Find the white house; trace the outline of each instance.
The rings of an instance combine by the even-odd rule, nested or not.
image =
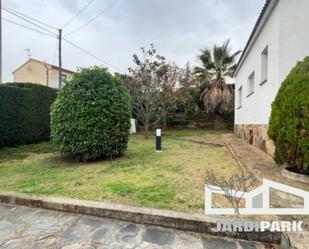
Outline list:
[[[250,36],[242,55],[238,63],[234,76],[236,77],[235,92],[235,134],[260,148],[268,153],[272,154],[274,149],[272,144],[267,135],[267,131],[268,123],[271,111],[271,105],[282,82],[298,61],[309,55],[309,0],[267,0]]]

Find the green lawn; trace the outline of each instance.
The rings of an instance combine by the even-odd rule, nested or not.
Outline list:
[[[154,138],[145,140],[140,134],[131,136],[126,155],[119,159],[87,163],[79,163],[68,160],[60,156],[55,147],[49,142],[0,150],[0,190],[46,195],[60,196],[90,200],[106,201],[137,206],[141,206],[170,209],[182,211],[202,211],[204,203],[204,181],[207,168],[222,176],[230,176],[238,170],[237,164],[232,157],[226,147],[214,146],[210,143],[223,144],[220,133],[209,130],[186,129],[168,131],[163,134],[163,153],[154,153]],[[198,143],[193,141],[203,142]]]

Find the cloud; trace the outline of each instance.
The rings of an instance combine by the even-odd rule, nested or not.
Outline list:
[[[141,46],[147,46],[151,43],[155,43],[158,51],[168,59],[182,65],[187,61],[196,64],[196,59],[199,49],[216,43],[220,43],[229,38],[234,49],[242,49],[251,31],[263,4],[261,0],[191,0],[119,0],[113,7],[85,28],[66,38],[99,57],[124,70],[132,65],[132,54],[137,52]],[[30,48],[32,57],[52,63],[58,63],[55,56],[57,40],[21,28],[5,22],[3,24],[4,76],[5,81],[12,80],[11,72],[27,59],[27,54],[23,49]],[[83,0],[30,0],[26,1],[14,0],[7,1],[3,4],[5,5],[60,28],[65,23],[89,1]],[[64,42],[63,47],[63,65],[70,69],[102,63]],[[115,0],[96,0],[77,18],[63,31],[65,35],[85,23],[113,2]],[[23,23],[11,15],[4,13],[5,18]],[[116,70],[110,67],[111,71]]]

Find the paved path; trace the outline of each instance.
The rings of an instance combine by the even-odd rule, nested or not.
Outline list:
[[[263,178],[275,181],[281,183],[289,185],[304,190],[309,191],[309,184],[304,183],[296,181],[292,179],[287,178],[283,176],[281,172],[282,168],[276,165],[272,157],[254,146],[236,137],[232,134],[225,134],[222,138],[236,158],[241,167],[247,171],[251,171],[257,178],[261,185]],[[299,207],[303,207],[303,199],[299,197],[293,196],[280,191],[276,191],[270,190],[270,207],[277,208],[293,207],[295,208]],[[304,226],[305,230],[309,231],[309,215],[303,216],[298,216],[282,216],[282,220],[302,220],[304,221]]]
[[[226,144],[234,155],[238,162],[244,170],[252,172],[258,179],[261,185],[263,178],[271,180],[299,188],[304,190],[309,191],[309,184],[300,182],[287,178],[281,174],[281,170],[282,168],[276,165],[272,157],[254,146],[238,138],[233,134],[224,134],[223,139]],[[282,220],[296,220],[303,221],[303,228],[304,232],[300,234],[292,234],[292,241],[299,249],[304,248],[309,249],[309,215],[280,215],[275,219]],[[270,190],[270,207],[303,207],[303,201],[301,198],[284,193],[280,191],[274,191]]]
[[[59,212],[55,211],[0,204],[0,248],[7,249],[27,249],[29,248],[38,249],[42,248],[49,249],[61,248],[66,249],[93,249],[97,248],[116,249],[124,249],[129,248],[140,249],[146,248],[148,249],[163,248],[196,249],[194,248],[207,249],[247,249],[270,248],[261,244],[238,240],[225,239],[217,237],[212,237],[204,235],[184,232],[176,230],[162,228],[128,223],[115,220],[99,218],[91,216]]]
[[[282,167],[277,166],[272,157],[256,147],[248,143],[243,140],[238,138],[233,134],[224,134],[222,136],[224,141],[235,156],[239,164],[245,169],[253,172],[256,177],[262,182],[263,177],[264,178],[275,181],[290,185],[304,190],[309,191],[309,184],[304,183],[300,182],[284,177],[281,172]]]

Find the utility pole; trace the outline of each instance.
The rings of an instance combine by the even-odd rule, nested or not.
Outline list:
[[[61,56],[62,50],[62,45],[61,47],[62,43],[61,45],[62,39],[62,29],[59,29],[59,37],[58,35],[59,43],[58,49],[59,61],[59,67],[58,65],[59,69],[59,88],[61,87],[62,83],[62,54]]]
[[[2,80],[2,0],[0,0],[0,83],[4,82]]]

